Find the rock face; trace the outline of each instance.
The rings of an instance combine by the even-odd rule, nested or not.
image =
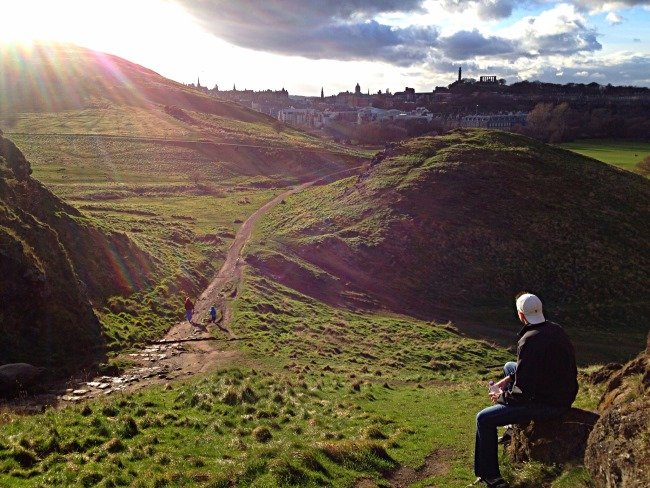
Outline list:
[[[100,305],[105,297],[127,291],[109,269],[110,263],[117,262],[121,269],[132,270],[134,276],[146,276],[152,261],[124,235],[102,231],[75,209],[58,198],[32,177],[30,164],[18,148],[9,140],[0,135],[0,304],[0,364],[28,362],[37,366],[60,367],[74,367],[101,357],[104,345],[100,324],[95,315],[90,300]],[[146,281],[146,277],[141,282],[130,280],[140,286]]]
[[[597,486],[601,488],[645,488],[650,486],[650,364],[649,356],[650,335],[648,346],[644,352],[623,367],[611,377],[599,406],[603,414],[596,424],[589,438],[584,462]]]
[[[549,464],[565,464],[571,462],[581,462],[584,455],[588,437],[599,416],[597,413],[573,408],[560,418],[540,421],[533,421],[528,424],[514,427],[513,437],[508,449],[508,453],[513,461],[518,462],[533,460]]]

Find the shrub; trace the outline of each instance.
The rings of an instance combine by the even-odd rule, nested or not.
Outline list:
[[[136,421],[130,416],[126,416],[121,427],[120,434],[123,438],[131,438],[138,434],[139,430]]]
[[[319,445],[320,450],[330,459],[335,462],[354,469],[381,470],[385,470],[393,467],[397,464],[386,451],[383,445],[375,441],[367,440],[344,440],[336,442],[324,442]]]
[[[253,438],[259,442],[265,443],[271,440],[273,436],[270,430],[266,427],[262,426],[259,426],[252,430],[252,434]]]
[[[650,156],[648,156],[636,164],[636,170],[641,174],[647,177],[650,176]]]

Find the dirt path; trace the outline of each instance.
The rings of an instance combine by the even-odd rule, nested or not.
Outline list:
[[[119,376],[82,377],[71,380],[64,386],[44,394],[34,395],[6,403],[11,409],[27,411],[41,410],[46,406],[56,406],[74,403],[119,392],[129,392],[150,385],[164,383],[217,369],[222,365],[230,363],[239,356],[239,352],[231,347],[233,341],[239,338],[230,330],[231,314],[228,302],[236,297],[243,264],[241,253],[251,236],[253,228],[259,219],[272,208],[289,196],[314,185],[333,181],[356,173],[359,168],[350,168],[296,186],[275,197],[253,213],[240,227],[227,253],[226,260],[216,276],[196,302],[193,324],[183,321],[172,326],[162,339],[154,342],[142,350],[123,356],[137,364]],[[214,304],[222,311],[221,318],[216,324],[207,324],[209,307]]]
[[[449,470],[449,466],[450,452],[442,450],[436,450],[430,454],[426,458],[423,465],[417,469],[403,465],[394,471],[387,473],[385,479],[392,488],[407,488],[416,483],[436,475],[445,475]],[[378,488],[379,485],[372,479],[364,478],[356,483],[355,488]],[[427,485],[427,487],[435,488],[436,485]]]

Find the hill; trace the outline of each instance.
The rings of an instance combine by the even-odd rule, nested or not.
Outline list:
[[[362,155],[279,123],[272,118],[167,79],[150,70],[120,58],[70,45],[39,44],[28,47],[0,46],[0,126],[30,162],[33,176],[67,204],[56,212],[42,211],[36,199],[28,211],[55,229],[89,295],[104,330],[109,351],[114,352],[163,334],[178,318],[179,295],[197,295],[217,271],[239,223],[284,187],[356,165]],[[69,225],[71,219],[84,233],[78,238],[78,228]]]
[[[65,211],[70,209],[29,176],[31,169],[22,155],[10,141],[0,136],[0,243],[1,263],[0,298],[3,302],[0,329],[3,339],[0,348],[0,362],[27,362],[49,366],[67,364],[101,351],[103,343],[98,320],[93,312],[85,287],[75,272],[74,267],[57,231],[38,217],[48,217],[69,227],[71,232],[77,233],[77,239],[83,240],[84,230]],[[32,212],[38,208],[38,216]]]
[[[65,149],[90,144],[89,150],[106,158],[115,156],[118,161],[124,159],[126,149],[165,161],[167,152],[184,152],[191,159],[209,163],[212,167],[208,176],[218,175],[219,179],[260,176],[274,183],[287,178],[303,178],[334,171],[358,160],[359,154],[285,125],[268,116],[165,78],[148,69],[118,57],[67,44],[35,44],[30,46],[0,45],[0,127],[19,144],[36,167],[42,162],[39,151],[30,151],[31,145],[40,145],[44,138],[49,138],[48,143]],[[91,136],[99,137],[106,147],[97,147],[98,139],[87,140]]]
[[[148,107],[152,104],[162,104],[219,115],[243,121],[256,121],[263,117],[232,103],[213,99],[183,85],[167,79],[151,70],[118,57],[68,44],[35,44],[26,46],[8,45],[0,46],[0,112],[8,113],[29,112],[55,112],[102,107],[108,104],[122,106]]]
[[[304,292],[330,302],[369,307],[384,307],[418,316],[457,320],[470,318],[492,323],[512,319],[511,299],[520,289],[540,293],[554,318],[571,326],[608,329],[636,328],[650,316],[650,305],[644,292],[650,277],[648,246],[650,239],[650,184],[644,178],[597,161],[515,135],[495,131],[460,130],[445,136],[414,139],[375,157],[372,166],[359,177],[312,190],[293,198],[260,229],[260,244],[249,260],[267,273]]]

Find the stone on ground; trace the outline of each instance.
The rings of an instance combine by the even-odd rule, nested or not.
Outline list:
[[[508,454],[514,462],[537,461],[547,464],[559,464],[563,465],[572,462],[582,463],[589,434],[599,417],[598,413],[572,408],[563,416],[553,419],[533,421],[527,424],[514,426],[512,439],[508,448]]]

